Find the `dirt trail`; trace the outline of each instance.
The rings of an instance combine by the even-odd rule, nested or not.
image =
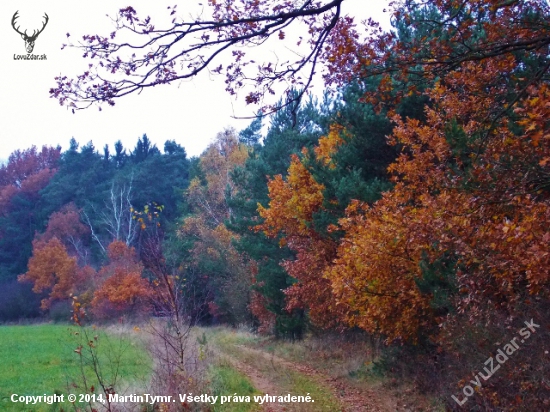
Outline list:
[[[380,399],[380,395],[375,391],[356,388],[351,387],[349,383],[340,378],[334,378],[326,375],[306,365],[289,361],[270,353],[242,345],[238,345],[239,350],[250,355],[262,358],[269,362],[274,367],[280,367],[295,371],[307,376],[319,384],[331,390],[332,395],[341,403],[344,412],[380,412],[393,411],[397,410],[395,403],[389,399]]]
[[[243,345],[232,345],[232,350],[237,351],[240,356],[229,356],[221,347],[216,347],[215,352],[226,360],[236,369],[249,378],[253,386],[263,394],[279,395],[288,393],[288,388],[284,388],[284,383],[278,382],[277,376],[283,377],[291,372],[299,373],[319,386],[326,389],[341,406],[338,410],[344,412],[386,412],[398,410],[394,400],[381,395],[378,391],[352,387],[350,383],[341,378],[334,378],[326,375],[305,364],[292,362],[262,350],[256,349]],[[288,412],[292,411],[315,410],[312,403],[306,408],[305,404],[281,404],[272,403],[259,406],[263,412]],[[266,373],[267,369],[275,373]]]

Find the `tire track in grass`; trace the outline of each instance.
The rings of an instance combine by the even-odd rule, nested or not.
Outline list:
[[[359,390],[348,385],[341,379],[331,377],[321,373],[308,365],[292,362],[267,352],[242,345],[237,345],[236,348],[255,357],[261,358],[273,365],[277,365],[288,370],[294,371],[308,377],[321,386],[329,389],[331,393],[341,403],[342,411],[349,412],[382,412],[396,409],[391,409],[377,400],[377,393],[373,390]]]
[[[242,345],[224,344],[214,344],[213,350],[216,355],[229,363],[235,369],[247,376],[257,390],[263,395],[268,394],[272,396],[284,396],[288,394],[299,396],[305,396],[309,394],[314,402],[308,403],[281,403],[275,402],[259,405],[261,411],[270,412],[329,412],[348,411],[333,394],[329,386],[307,374],[290,367],[285,363],[281,363],[277,360],[269,361],[265,352],[253,350]]]
[[[242,362],[237,361],[236,359],[221,355],[225,361],[226,361],[235,369],[246,376],[251,382],[255,389],[256,389],[263,394],[269,393],[271,394],[278,393],[279,389],[273,382],[265,378],[261,372]],[[262,412],[279,412],[286,411],[282,405],[278,404],[263,404],[258,406]]]

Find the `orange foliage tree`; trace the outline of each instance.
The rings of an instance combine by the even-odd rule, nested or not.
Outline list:
[[[113,241],[107,248],[109,263],[100,269],[96,277],[98,284],[91,303],[93,314],[100,318],[110,318],[117,316],[147,312],[151,306],[149,300],[152,295],[152,290],[148,281],[142,277],[143,266],[138,260],[134,247],[128,247],[123,241]]]
[[[383,93],[391,89],[392,76],[410,77],[414,61],[425,69],[417,74],[424,80],[440,79],[424,93],[431,99],[425,122],[393,116],[396,126],[390,141],[403,147],[402,153],[389,170],[394,173],[395,188],[370,209],[365,205],[353,204],[340,224],[346,235],[339,248],[338,258],[325,274],[332,280],[338,299],[351,305],[350,321],[368,330],[381,332],[391,340],[415,340],[420,331],[441,323],[451,307],[474,318],[503,311],[513,318],[518,315],[517,306],[529,301],[529,295],[547,296],[549,278],[548,265],[549,214],[548,179],[548,91],[543,79],[550,65],[541,54],[545,49],[530,46],[547,40],[546,34],[536,31],[537,19],[546,12],[535,3],[530,9],[525,2],[498,3],[490,1],[464,2],[460,11],[451,12],[454,1],[437,1],[435,5],[443,17],[458,21],[456,26],[447,29],[454,34],[446,40],[435,38],[430,42],[420,39],[410,48],[397,41],[389,51],[389,37],[380,38],[375,47],[385,47],[377,69],[386,72],[380,65],[398,50],[391,73],[386,74],[381,86]],[[437,297],[425,283],[439,281],[455,298],[446,304],[446,309],[433,304]],[[485,38],[476,42],[472,49],[462,49],[457,39],[462,37],[469,45],[478,27],[474,15],[484,21]],[[439,267],[434,279],[426,278],[435,265]],[[428,24],[426,19],[419,19],[415,28]],[[443,29],[433,23],[432,32]],[[398,9],[413,16],[412,10]],[[367,70],[376,70],[374,62]],[[416,91],[413,83],[408,93]]]
[[[33,243],[33,254],[28,263],[28,271],[24,274],[18,277],[19,282],[33,282],[33,291],[37,293],[48,292],[48,298],[43,299],[41,305],[42,309],[46,310],[50,307],[53,301],[66,299],[70,298],[75,290],[77,267],[76,259],[69,256],[65,247],[56,237],[46,241],[39,241],[35,240]]]
[[[58,212],[55,212],[49,217],[48,224],[44,233],[36,236],[36,238],[43,241],[47,241],[55,237],[61,241],[72,256],[77,255],[85,265],[87,258],[87,251],[84,246],[84,238],[89,235],[90,229],[80,221],[80,212],[72,202],[61,208]]]
[[[306,166],[309,156],[305,148],[302,153],[303,159],[293,154],[286,181],[279,174],[268,182],[268,186],[270,201],[267,209],[258,203],[258,214],[264,219],[263,223],[255,227],[255,230],[262,230],[268,236],[274,238],[281,236],[280,243],[287,246],[296,253],[295,259],[282,262],[282,266],[297,282],[285,290],[287,301],[286,309],[290,311],[298,308],[307,310],[312,322],[318,326],[327,327],[334,327],[341,324],[346,305],[338,305],[333,295],[330,281],[323,276],[323,272],[336,255],[337,244],[332,238],[322,235],[315,229],[313,219],[315,214],[323,209],[324,197],[324,185],[316,181]],[[340,126],[334,125],[327,136],[321,138],[318,146],[314,149],[317,161],[330,168],[334,167],[331,156],[343,141],[340,134],[344,132]]]

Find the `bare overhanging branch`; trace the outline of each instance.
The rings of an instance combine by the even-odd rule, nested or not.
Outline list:
[[[155,86],[191,78],[203,72],[225,75],[226,91],[233,95],[240,89],[251,88],[245,99],[248,104],[262,104],[263,113],[281,109],[272,105],[263,105],[263,95],[275,93],[275,89],[281,84],[287,93],[292,88],[301,89],[298,100],[311,85],[323,48],[340,19],[340,10],[343,0],[320,1],[304,0],[298,3],[289,1],[248,1],[218,2],[209,0],[212,18],[203,19],[199,17],[186,21],[175,18],[167,29],[157,29],[149,17],[140,18],[132,7],[122,8],[113,20],[116,29],[108,36],[85,35],[80,42],[67,45],[82,50],[83,56],[91,60],[87,71],[75,78],[59,75],[56,79],[57,85],[50,90],[50,96],[74,110],[84,109],[96,103],[114,105],[116,99]],[[306,39],[300,38],[294,47],[307,52],[295,52],[298,57],[296,61],[281,64],[269,59],[259,64],[247,55],[251,50],[262,45],[271,37],[286,38],[285,30],[299,24],[305,25],[308,35]],[[233,60],[213,66],[223,55]],[[117,42],[117,37],[129,36],[133,40]],[[169,9],[171,15],[175,15],[175,6]],[[285,105],[294,103],[288,99]],[[306,73],[302,81],[301,72]]]

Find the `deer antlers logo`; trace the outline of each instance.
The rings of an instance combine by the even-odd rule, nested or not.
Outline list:
[[[44,30],[49,20],[48,14],[44,13],[45,23],[44,21],[42,27],[39,31],[34,30],[32,35],[28,35],[26,29],[23,33],[19,30],[19,26],[17,27],[15,26],[16,20],[19,16],[18,15],[18,11],[16,11],[13,16],[11,22],[12,26],[17,33],[19,33],[25,42],[25,47],[28,54],[32,53],[33,51],[36,39],[40,33]]]

